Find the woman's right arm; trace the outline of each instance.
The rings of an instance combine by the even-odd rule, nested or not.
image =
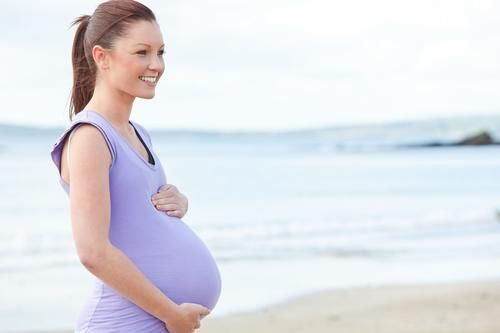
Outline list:
[[[102,133],[92,125],[85,124],[76,129],[71,141],[69,174],[70,182],[70,204],[72,231],[78,255],[82,264],[95,276],[125,297],[146,311],[168,324],[170,322],[179,328],[187,325],[192,327],[192,321],[198,319],[191,315],[193,311],[192,306],[187,314],[184,307],[180,307],[170,299],[159,289],[149,281],[146,277],[124,253],[110,243],[109,238],[109,231],[111,212],[109,181],[109,167],[111,163],[111,155]]]

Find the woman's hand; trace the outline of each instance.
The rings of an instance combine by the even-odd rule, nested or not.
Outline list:
[[[187,197],[180,192],[178,190],[174,185],[170,184],[166,184],[161,186],[157,193],[154,194],[151,198],[152,203],[158,210],[165,211],[167,215],[176,217],[181,218],[186,214],[188,207],[188,201]]]
[[[209,309],[199,304],[191,303],[181,303],[176,309],[175,313],[168,318],[165,322],[166,327],[170,333],[192,333],[196,329],[200,328],[200,320],[211,312]]]

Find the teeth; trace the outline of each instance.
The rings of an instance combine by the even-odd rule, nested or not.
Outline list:
[[[152,82],[152,83],[156,82],[157,77],[155,76],[140,76],[139,79],[140,79],[147,82]]]

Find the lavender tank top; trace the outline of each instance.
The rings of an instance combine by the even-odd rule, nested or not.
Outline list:
[[[75,115],[72,122],[55,143],[51,152],[51,157],[59,172],[59,182],[69,197],[69,186],[60,175],[60,163],[62,148],[69,133],[82,123],[92,124],[103,134],[112,156],[112,162],[109,172],[109,178],[111,205],[111,217],[109,235],[111,243],[125,253],[154,285],[177,304],[188,302],[200,304],[212,310],[218,301],[221,291],[221,280],[220,273],[214,259],[203,241],[179,218],[170,216],[154,207],[150,199],[167,181],[163,168],[153,149],[150,136],[146,129],[134,121],[130,121],[135,128],[154,158],[155,164],[151,164],[140,155],[120,132],[116,130],[104,116],[94,110],[84,110]],[[74,332],[96,332],[100,333],[123,332],[134,332],[163,333],[168,332],[163,322],[136,305],[108,286],[96,277],[94,288],[79,315]]]

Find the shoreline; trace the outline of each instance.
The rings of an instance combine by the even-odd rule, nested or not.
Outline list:
[[[460,282],[418,285],[374,286],[347,288],[320,291],[292,298],[284,302],[267,306],[258,310],[202,319],[200,328],[194,332],[205,333],[224,333],[228,332],[249,333],[279,333],[334,332],[367,333],[377,332],[386,333],[450,333],[495,333],[500,331],[500,279],[475,282]],[[73,333],[69,330],[10,332],[11,333]]]

